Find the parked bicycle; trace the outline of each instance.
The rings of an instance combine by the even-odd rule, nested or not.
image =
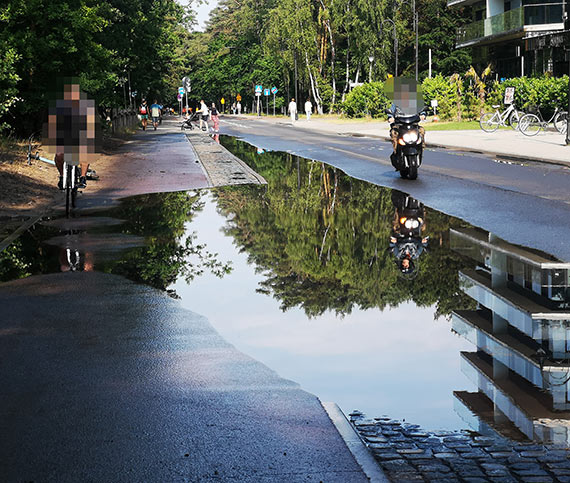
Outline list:
[[[483,114],[480,119],[480,126],[483,131],[488,132],[495,132],[500,126],[504,127],[509,126],[516,130],[518,129],[520,120],[523,116],[524,112],[517,110],[515,104],[511,103],[503,112],[499,112],[500,105],[495,105],[491,106],[496,110],[493,112],[488,112]]]
[[[537,134],[542,130],[546,130],[551,122],[558,133],[566,134],[568,112],[562,110],[557,107],[551,117],[547,120],[545,120],[541,112],[540,108],[536,108],[534,113],[530,113],[523,116],[520,121],[520,131],[527,136],[533,136]]]

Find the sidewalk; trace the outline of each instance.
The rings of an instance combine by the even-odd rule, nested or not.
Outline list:
[[[517,131],[503,129],[494,133],[487,133],[481,130],[447,131],[427,131],[426,140],[428,147],[434,147],[486,154],[507,159],[544,162],[570,166],[570,146],[564,146],[565,137],[559,133],[549,132],[542,132],[533,137],[528,137]],[[322,119],[316,118],[306,121],[305,116],[299,116],[299,120],[295,124],[295,129],[311,130],[342,135],[369,136],[388,140],[389,124],[386,122],[376,121],[360,122],[351,120],[329,119]],[[277,124],[290,124],[289,118],[284,117],[280,118],[264,117],[259,118],[242,116],[242,119],[248,119]]]

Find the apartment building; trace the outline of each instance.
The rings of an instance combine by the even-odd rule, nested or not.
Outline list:
[[[570,48],[570,38],[567,22],[565,32],[564,17],[570,0],[448,0],[448,7],[453,8],[466,7],[466,23],[457,29],[456,48],[471,48],[474,63],[481,69],[491,62],[497,75],[504,78],[549,72],[558,77],[568,73],[568,62],[565,46]]]

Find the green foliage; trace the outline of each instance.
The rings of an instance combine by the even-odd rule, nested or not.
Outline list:
[[[390,102],[384,93],[384,84],[381,82],[372,82],[356,87],[347,95],[342,107],[343,112],[349,117],[357,117],[366,115],[375,118],[384,117],[384,111],[390,104]]]
[[[442,120],[448,120],[454,118],[456,115],[456,101],[457,97],[455,88],[450,79],[439,74],[430,79],[428,78],[424,79],[422,85],[425,105],[429,107],[431,99],[436,99],[438,102],[437,112]]]
[[[568,103],[568,75],[558,78],[546,76],[528,78],[524,77],[508,79],[501,83],[495,83],[492,89],[492,93],[489,98],[494,103],[502,103],[506,87],[515,87],[515,103],[519,108],[526,109],[532,106],[538,106],[547,111],[553,112],[556,107],[567,109]]]
[[[17,94],[18,92],[16,86],[20,78],[16,72],[15,65],[19,57],[14,48],[7,47],[7,44],[0,42],[0,132],[9,127],[7,123],[1,121],[18,99]]]
[[[0,107],[0,115],[6,123],[6,97],[11,100],[16,95],[23,100],[11,109],[13,126],[24,134],[39,129],[48,100],[58,94],[56,80],[72,76],[79,77],[82,88],[101,106],[114,107],[122,106],[124,101],[123,86],[130,77],[132,91],[139,91],[139,101],[141,95],[163,97],[174,88],[168,85],[168,73],[174,57],[177,36],[187,19],[184,9],[173,0],[106,0],[98,2],[91,0],[7,0],[0,8]],[[17,88],[17,95],[5,90],[7,76],[10,89]]]

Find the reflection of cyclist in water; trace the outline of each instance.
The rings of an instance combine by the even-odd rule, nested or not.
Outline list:
[[[93,271],[93,263],[92,254],[87,252],[81,253],[78,249],[73,247],[74,243],[70,242],[66,242],[66,246],[60,247],[59,254],[59,259],[60,269],[62,272],[77,271]]]
[[[421,254],[427,249],[429,237],[424,237],[422,233],[426,231],[425,216],[425,212],[423,204],[417,200],[397,190],[392,190],[392,202],[395,208],[395,213],[389,247],[396,259],[396,263],[402,274],[409,275],[415,274],[417,270],[416,262]]]

